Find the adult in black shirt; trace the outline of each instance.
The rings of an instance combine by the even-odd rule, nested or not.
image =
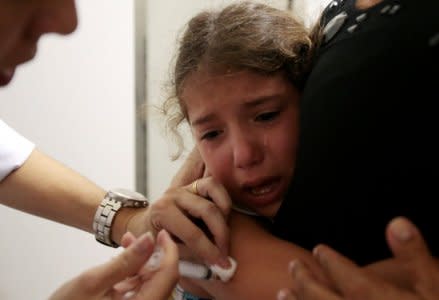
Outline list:
[[[356,8],[354,0],[338,1],[329,4],[322,18],[322,27],[326,30],[326,35],[305,88],[301,103],[301,131],[295,176],[288,195],[274,221],[273,234],[309,249],[320,243],[326,243],[361,265],[390,257],[383,232],[386,225],[394,216],[403,215],[414,221],[424,235],[434,255],[439,255],[439,240],[435,234],[439,224],[434,201],[439,199],[437,186],[438,172],[436,139],[438,130],[437,103],[439,99],[438,82],[439,4],[437,0],[412,1],[406,0],[386,0],[365,10]],[[337,31],[337,23],[333,20],[339,20],[341,25]]]

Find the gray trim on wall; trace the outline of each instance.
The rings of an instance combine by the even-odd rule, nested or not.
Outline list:
[[[146,0],[135,0],[134,10],[135,28],[135,57],[134,61],[135,65],[135,133],[135,173],[136,190],[142,194],[147,195],[147,127],[145,112],[146,98],[146,62],[146,49],[147,44],[146,33]]]

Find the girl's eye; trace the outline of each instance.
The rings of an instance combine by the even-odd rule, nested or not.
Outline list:
[[[220,131],[211,131],[206,133],[201,136],[201,140],[211,140],[217,137],[220,133]]]
[[[276,118],[280,113],[280,111],[271,111],[273,112],[269,112],[263,113],[257,116],[255,120],[257,121],[264,122],[270,121]]]

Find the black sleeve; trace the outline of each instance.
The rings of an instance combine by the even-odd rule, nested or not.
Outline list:
[[[384,229],[390,218],[400,215],[406,215],[420,227],[434,253],[439,256],[439,239],[436,234],[439,227],[439,217],[434,207],[439,198],[438,171],[438,140],[439,62],[439,1],[390,1],[384,0],[380,4],[365,11],[356,11],[351,1],[345,1],[336,8],[338,12],[346,11],[349,16],[334,38],[322,45],[313,69],[307,82],[301,102],[301,111],[299,147],[295,175],[290,190],[275,219],[273,233],[280,237],[310,249],[319,243],[326,243],[362,264],[385,258],[390,255],[385,242]]]

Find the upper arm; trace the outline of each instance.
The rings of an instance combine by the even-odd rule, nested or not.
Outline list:
[[[318,272],[320,272],[310,252],[291,243],[278,239],[270,234],[249,217],[239,214],[233,213],[230,217],[231,243],[230,256],[236,260],[238,265],[235,276],[228,283],[224,283],[214,280],[207,281],[197,280],[190,281],[200,287],[214,298],[218,300],[223,299],[276,299],[276,294],[279,289],[292,285],[292,279],[288,271],[288,263],[292,260],[297,258]]]

